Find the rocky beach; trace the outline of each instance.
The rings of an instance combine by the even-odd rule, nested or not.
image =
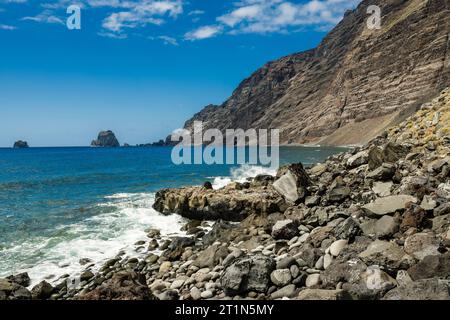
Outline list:
[[[44,280],[30,288],[30,278],[25,272],[0,279],[0,300],[36,299],[65,300],[97,300],[101,299],[138,300],[193,300],[210,299],[233,300],[249,299],[266,300],[281,299],[304,300],[380,299],[385,300],[450,300],[450,87],[431,101],[422,105],[417,112],[398,125],[390,128],[365,145],[330,157],[323,163],[307,167],[298,162],[280,167],[276,176],[260,175],[243,182],[233,182],[220,189],[214,189],[209,181],[200,186],[161,190],[157,193],[153,208],[165,215],[176,214],[189,219],[183,228],[186,236],[167,239],[156,229],[147,230],[148,240],[135,243],[136,247],[149,253],[143,258],[129,257],[122,251],[95,270],[90,260],[82,261],[86,268],[79,277],[64,276],[53,285]]]

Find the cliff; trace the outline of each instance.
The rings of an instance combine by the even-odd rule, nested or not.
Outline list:
[[[435,95],[450,83],[450,52],[449,48],[450,0],[364,0],[356,9],[347,13],[343,19],[323,40],[317,48],[304,52],[294,54],[266,64],[241,83],[229,99],[219,106],[209,105],[186,122],[184,128],[191,129],[194,120],[203,121],[205,130],[209,128],[217,128],[221,130],[237,128],[280,128],[282,144],[310,143],[329,145],[361,144],[367,142],[389,126],[398,123],[416,110],[419,105]],[[369,30],[365,24],[369,16],[366,12],[369,5],[379,5],[383,11],[381,29]]]

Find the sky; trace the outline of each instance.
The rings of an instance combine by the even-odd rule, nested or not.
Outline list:
[[[182,127],[185,121],[209,103],[220,104],[228,98],[239,83],[267,62],[289,54],[313,48],[341,20],[345,10],[354,8],[361,0],[99,0],[74,1],[70,0],[39,1],[29,0],[0,0],[0,147],[11,147],[16,140],[26,140],[32,146],[86,146],[103,130],[113,130],[121,143],[137,144],[156,141],[168,135],[172,130]],[[71,4],[80,7],[80,29],[68,29],[67,20],[75,11],[66,11]]]

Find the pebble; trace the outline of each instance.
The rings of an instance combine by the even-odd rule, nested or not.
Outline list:
[[[272,282],[276,285],[280,287],[282,287],[290,283],[292,279],[292,277],[289,269],[277,269],[272,272],[270,277]]]
[[[299,238],[300,237],[296,236],[294,237],[287,242],[289,243],[287,243],[289,246],[295,243],[296,243]]]
[[[286,269],[290,267],[292,265],[296,263],[295,259],[292,257],[285,257],[277,262],[276,267],[278,269]]]
[[[323,269],[324,267],[324,258],[322,255],[317,261],[315,264],[315,268],[318,269]]]
[[[341,239],[332,243],[330,247],[329,248],[331,255],[335,256],[336,257],[338,256],[347,244],[349,240],[345,240]]]
[[[296,288],[294,284],[290,284],[276,291],[271,294],[271,299],[289,298],[294,296],[296,292]]]
[[[173,289],[177,289],[181,288],[184,285],[185,281],[186,280],[176,280],[171,284],[170,288]]]
[[[203,291],[201,294],[201,298],[206,299],[212,298],[213,297],[213,293],[209,290],[205,290],[207,291]]]
[[[333,257],[329,254],[325,254],[324,258],[324,262],[323,267],[325,270],[329,267],[333,260]]]
[[[294,264],[295,265],[291,265],[290,268],[291,275],[293,279],[297,278],[300,273],[300,270],[298,266]]]
[[[310,274],[306,279],[306,283],[305,281],[306,287],[311,287],[320,284],[320,274]]]

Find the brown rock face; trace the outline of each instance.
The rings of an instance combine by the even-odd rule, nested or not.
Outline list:
[[[209,128],[227,129],[276,128],[281,129],[281,143],[318,143],[327,145],[358,144],[367,142],[387,127],[402,120],[425,101],[448,85],[450,81],[450,52],[449,48],[450,0],[364,0],[354,11],[347,13],[343,20],[333,29],[317,48],[285,57],[267,64],[243,81],[228,100],[219,106],[209,105],[185,123],[185,128],[190,129],[195,121],[203,121],[205,130]],[[368,30],[366,22],[368,17],[366,12],[369,5],[379,5],[383,11],[381,29]]]
[[[215,220],[220,219],[228,221],[240,221],[244,219],[252,213],[261,214],[268,214],[279,211],[281,206],[285,206],[285,201],[275,190],[270,187],[260,187],[249,189],[243,189],[237,182],[219,190],[206,189],[202,187],[189,187],[177,189],[164,189],[157,192],[153,208],[158,211],[164,214],[169,214],[176,213],[187,218],[199,220]]]

